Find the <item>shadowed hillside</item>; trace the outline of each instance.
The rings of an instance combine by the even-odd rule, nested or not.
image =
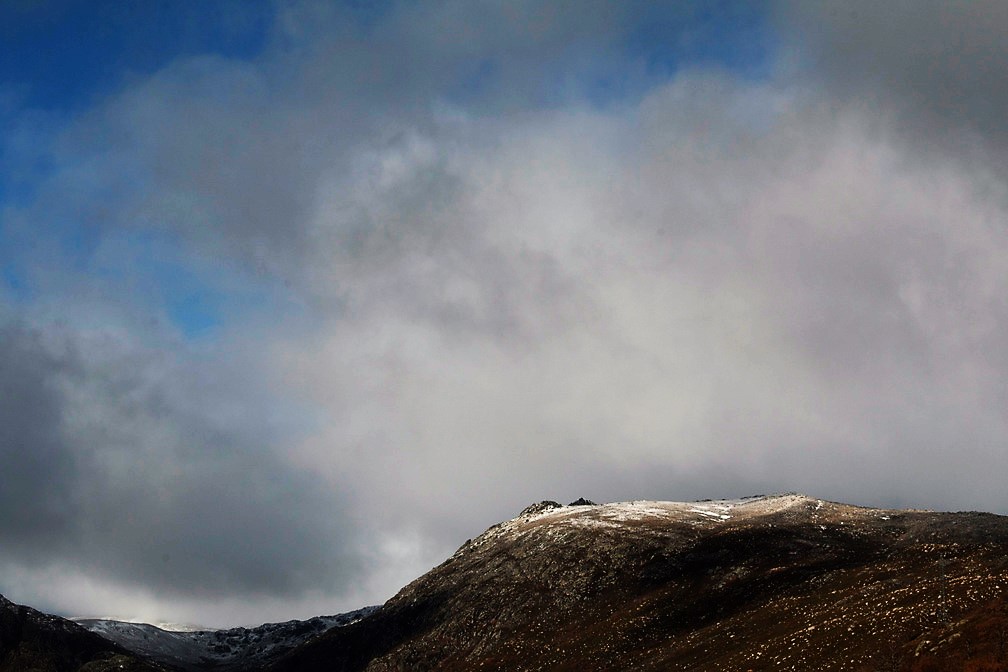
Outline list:
[[[798,494],[696,503],[646,502],[561,507],[547,501],[471,540],[438,567],[409,585],[371,617],[327,634],[283,658],[272,670],[594,670],[1003,670],[1007,659],[1005,595],[1008,587],[1008,519],[990,514],[876,510],[826,502]]]
[[[110,672],[114,671],[137,672],[157,672],[164,669],[141,660],[124,649],[68,620],[42,613],[28,607],[17,605],[0,596],[0,672]]]

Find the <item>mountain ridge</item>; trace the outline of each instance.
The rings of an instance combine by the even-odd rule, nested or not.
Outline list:
[[[537,506],[470,539],[444,562],[410,584],[367,619],[321,637],[281,658],[271,670],[534,670],[616,670],[879,669],[887,656],[892,670],[926,668],[934,660],[946,670],[992,652],[989,634],[978,625],[1008,591],[1008,518],[982,512],[951,513],[859,507],[791,493],[726,500],[687,502],[638,501],[590,506]]]
[[[347,625],[367,616],[379,607],[370,606],[341,614],[265,624],[250,628],[240,627],[226,629],[170,631],[150,624],[125,622],[112,619],[75,619],[85,628],[143,657],[178,670],[188,671],[211,670],[218,672],[261,668],[274,659],[332,628]]]
[[[491,526],[382,605],[342,615],[222,631],[168,632],[149,625],[96,620],[87,624],[105,638],[72,622],[0,600],[0,671],[42,669],[59,672],[243,670],[274,672],[429,670],[685,670],[850,670],[854,672],[1008,672],[1008,518],[994,514],[862,507],[791,493],[692,502],[638,501],[598,504],[582,498],[564,506],[548,499],[525,508],[518,516]],[[19,645],[25,628],[10,626],[18,618],[42,634]],[[164,637],[185,644],[181,653],[164,645]],[[207,646],[225,645],[209,656]]]

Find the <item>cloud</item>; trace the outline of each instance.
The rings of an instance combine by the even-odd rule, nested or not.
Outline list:
[[[871,120],[850,112],[843,118],[770,85],[740,86],[715,75],[699,72],[656,91],[636,108],[609,113],[566,110],[495,128],[495,141],[445,152],[458,197],[429,217],[414,207],[380,218],[414,225],[376,231],[362,251],[332,269],[335,284],[345,288],[344,309],[328,328],[329,346],[295,355],[296,375],[343,415],[321,444],[347,446],[371,481],[392,478],[409,511],[437,517],[450,500],[449,518],[494,519],[482,509],[505,512],[561,482],[571,498],[584,490],[624,499],[640,492],[702,496],[730,481],[741,487],[799,488],[860,501],[945,506],[1003,507],[989,468],[1003,423],[997,379],[979,372],[1004,369],[999,340],[1006,314],[997,288],[1005,271],[999,201],[977,193],[977,184],[950,164],[911,165],[900,134],[879,138]],[[966,443],[978,458],[962,490],[938,483],[952,470],[964,470],[956,447]],[[412,185],[401,176],[372,200],[384,209]],[[323,449],[305,459],[322,471],[328,463]],[[426,164],[418,162],[411,179],[427,180]],[[340,471],[357,464],[343,457]]]
[[[799,51],[794,63],[813,79],[825,83],[838,98],[880,118],[889,115],[923,147],[938,141],[943,151],[982,153],[992,141],[1003,152],[1007,131],[1004,118],[1005,65],[1008,61],[1008,49],[1000,37],[1008,26],[1008,7],[996,1],[963,3],[898,1],[885,3],[853,2],[840,7],[828,2],[783,2],[779,14],[790,44]]]
[[[12,326],[6,326],[0,336],[3,377],[2,388],[2,441],[3,451],[0,455],[5,481],[0,506],[4,512],[4,529],[5,547],[18,549],[38,545],[42,551],[50,550],[67,531],[71,499],[66,483],[71,477],[68,456],[64,453],[59,430],[60,403],[52,379],[60,369],[58,364],[43,356],[31,334]]]
[[[0,458],[8,483],[2,499],[4,560],[56,572],[87,571],[95,580],[114,581],[125,587],[152,591],[169,598],[207,599],[239,593],[249,597],[299,594],[346,584],[358,571],[340,494],[320,488],[315,479],[282,461],[271,449],[270,437],[277,431],[269,409],[242,388],[241,376],[219,360],[204,370],[197,361],[182,362],[169,352],[152,352],[127,338],[14,325],[5,328],[0,344],[4,374],[4,433]]]

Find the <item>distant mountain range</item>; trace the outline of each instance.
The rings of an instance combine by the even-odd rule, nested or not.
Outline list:
[[[343,615],[226,631],[170,632],[146,625],[97,620],[77,624],[0,601],[0,671],[34,669],[101,672],[106,669],[157,670],[261,670],[271,672],[362,670],[689,670],[694,671],[799,670],[1008,672],[1008,518],[989,514],[870,509],[824,501],[797,493],[689,503],[644,501],[598,505],[583,499],[566,506],[546,500],[465,543],[457,552],[381,606]]]
[[[353,612],[332,616],[319,616],[303,621],[294,620],[281,623],[266,624],[253,628],[235,628],[223,630],[167,630],[151,625],[104,619],[76,619],[80,625],[134,653],[174,669],[195,671],[212,669],[222,671],[259,669],[291,650],[333,627],[344,626],[357,621],[374,612],[378,607],[367,607]]]

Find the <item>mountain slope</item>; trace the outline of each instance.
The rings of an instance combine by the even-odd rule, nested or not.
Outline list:
[[[104,619],[78,619],[78,623],[90,631],[116,643],[129,651],[179,670],[212,670],[216,671],[257,669],[290,650],[310,640],[331,628],[353,623],[373,612],[375,606],[333,616],[319,616],[306,620],[266,624],[253,628],[235,628],[224,630],[169,631],[145,623],[133,623]]]
[[[647,502],[562,507],[546,502],[464,544],[452,557],[408,586],[369,618],[326,634],[282,658],[271,670],[563,670],[919,670],[1000,669],[1006,655],[1004,598],[1008,585],[1008,519],[990,514],[876,510],[825,502],[800,495],[779,495],[741,500],[691,503]]]
[[[28,607],[17,605],[0,595],[0,672],[110,672],[114,670],[132,672],[156,672],[163,669],[139,659],[117,645],[68,620],[40,612]]]

